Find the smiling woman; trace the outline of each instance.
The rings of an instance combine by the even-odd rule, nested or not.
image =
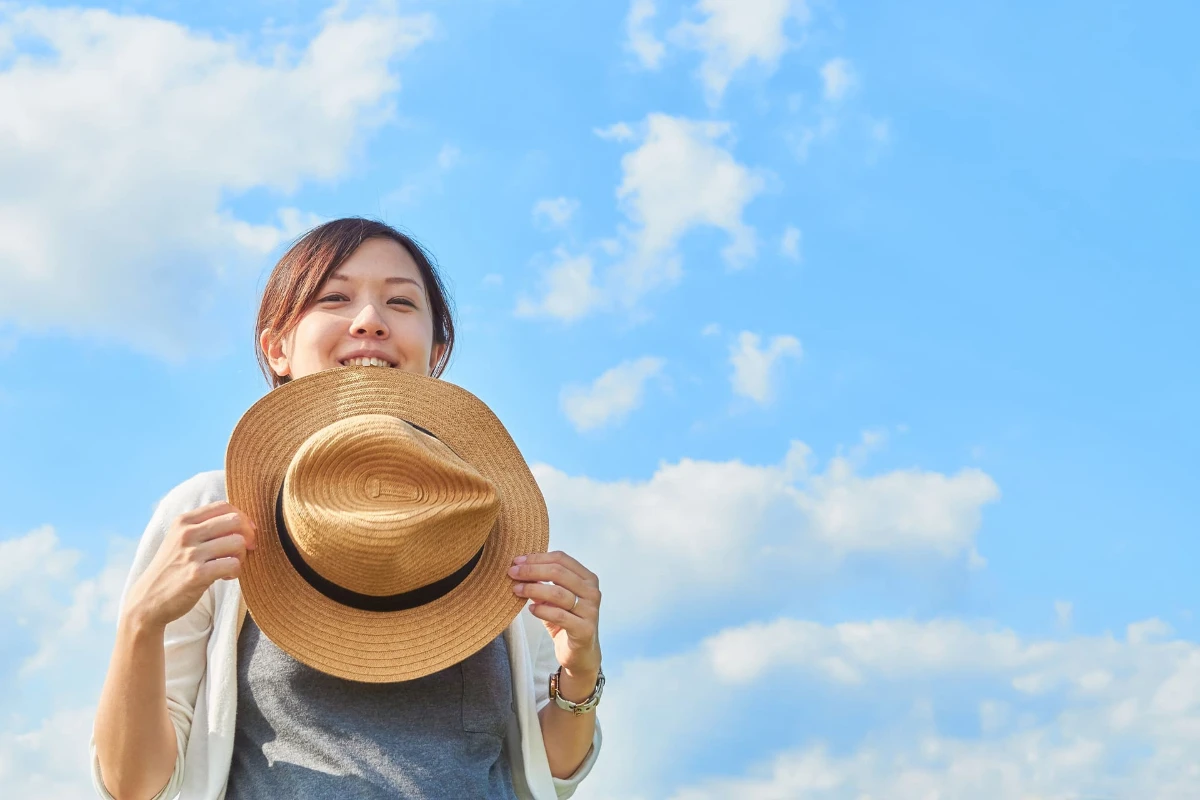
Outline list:
[[[288,415],[288,399],[337,380],[372,381],[371,401],[398,402],[410,393],[445,415],[448,427],[426,429],[401,413],[357,412],[348,420],[306,433],[292,463],[316,463],[335,449],[356,465],[353,479],[314,478],[323,515],[339,489],[354,499],[337,506],[349,515],[372,513],[346,524],[356,543],[342,547],[327,514],[309,530],[297,523],[304,469],[271,481],[278,504],[265,512],[240,490],[238,464],[265,464],[267,450],[256,438],[245,460],[227,458],[230,472],[203,472],[172,490],[160,503],[142,538],[127,580],[114,650],[98,707],[92,742],[93,784],[99,796],[243,800],[300,797],[556,800],[570,796],[596,760],[602,739],[594,711],[604,686],[597,633],[600,597],[597,577],[564,552],[546,553],[544,503],[528,467],[504,431],[505,462],[497,449],[475,452],[481,469],[499,470],[476,482],[482,520],[472,529],[460,520],[470,502],[459,494],[438,505],[450,483],[422,484],[436,454],[442,475],[474,475],[468,437],[502,425],[473,395],[439,381],[455,342],[447,291],[429,257],[413,239],[380,222],[351,218],[331,221],[305,234],[279,261],[266,283],[257,322],[258,358],[273,390],[253,407],[272,436],[295,436],[314,415]],[[443,629],[432,616],[436,603],[458,597],[487,579],[513,610],[476,642],[463,634],[481,604],[465,605]],[[331,638],[320,636],[308,657],[287,638],[297,625],[309,631],[357,629],[355,670],[330,667]],[[508,484],[524,474],[542,513],[513,523],[518,494]],[[289,596],[279,616],[272,617],[266,585]],[[350,404],[339,394],[322,398],[319,415]],[[424,563],[430,580],[395,589]],[[433,645],[454,651],[448,667],[429,655]],[[473,557],[463,565],[459,551],[474,529]],[[321,628],[315,618],[333,612],[344,625]],[[303,618],[301,596],[319,604],[320,613]],[[345,489],[350,484],[374,487],[367,500]],[[433,643],[422,650],[404,643],[418,634]],[[282,573],[266,571],[272,563],[292,565]],[[380,672],[380,663],[414,663]],[[380,580],[360,586],[362,573]]]
[[[454,322],[446,288],[428,253],[412,238],[383,223],[359,218],[333,220],[311,231],[288,250],[272,272],[265,287],[256,326],[259,365],[275,387],[297,376],[332,367],[351,358],[375,358],[406,370],[438,377],[446,369],[454,344]],[[346,342],[346,325],[354,323],[353,342]]]

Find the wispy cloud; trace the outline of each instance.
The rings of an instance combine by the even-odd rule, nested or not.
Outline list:
[[[563,227],[567,225],[579,208],[579,201],[561,196],[556,198],[541,199],[535,203],[532,213],[535,223],[548,227]]]
[[[596,128],[593,132],[602,139],[621,142],[631,141],[635,139],[636,135],[633,129],[628,123],[623,122],[619,122],[603,128]]]
[[[1073,614],[1073,604],[1067,601],[1056,601],[1054,605],[1056,619],[1060,628],[1068,629],[1071,625]]]
[[[783,359],[799,359],[802,355],[802,346],[798,339],[789,335],[774,336],[764,348],[758,334],[743,330],[730,350],[730,361],[733,370],[731,376],[733,391],[737,394],[751,399],[760,404],[766,404],[773,398],[778,366]]]
[[[661,358],[643,357],[639,359],[624,362],[606,371],[587,387],[571,386],[564,389],[561,396],[561,404],[564,412],[578,431],[586,431],[623,420],[641,404],[645,385],[648,380],[660,374],[666,362]]]
[[[809,9],[803,0],[700,0],[690,8],[688,17],[668,31],[667,40],[679,49],[696,50],[703,56],[698,74],[709,106],[717,106],[734,76],[751,63],[768,72],[773,72],[781,57],[793,45],[785,30],[788,20],[804,25],[809,23]],[[656,68],[665,53],[665,48],[648,30],[647,21],[654,16],[654,4],[648,0],[635,0],[630,8],[628,29],[629,47],[637,53],[644,67]]]
[[[801,249],[800,249],[802,234],[800,230],[793,226],[788,226],[785,230],[780,242],[780,252],[787,258],[794,261],[801,261]]]
[[[0,686],[12,709],[0,722],[0,770],[8,796],[48,798],[52,800],[82,797],[90,791],[89,767],[85,756],[94,716],[94,705],[111,649],[118,602],[132,558],[133,541],[113,540],[106,563],[93,574],[83,573],[84,553],[62,545],[53,526],[44,526],[16,537],[0,541],[0,616],[15,623],[18,635],[10,639],[14,631],[0,632],[0,651],[12,659],[12,670]],[[36,703],[38,697],[53,698],[53,702]],[[73,758],[63,758],[64,753],[83,754]]]
[[[665,46],[655,35],[650,26],[650,22],[656,14],[655,0],[633,0],[626,19],[627,46],[635,55],[642,66],[648,69],[657,69],[665,53]]]
[[[743,220],[744,209],[763,189],[766,181],[758,171],[738,162],[728,148],[733,130],[727,123],[700,122],[653,113],[644,121],[641,143],[621,159],[623,178],[617,189],[618,202],[628,222],[613,241],[616,247],[605,247],[606,241],[594,246],[616,256],[607,270],[593,280],[592,260],[555,264],[545,275],[547,293],[543,301],[524,301],[517,307],[520,315],[546,314],[570,321],[600,308],[634,308],[648,292],[675,283],[682,274],[682,260],[677,249],[680,240],[693,229],[709,227],[727,232],[730,241],[721,251],[725,263],[734,269],[746,266],[757,254],[757,231]],[[560,302],[565,293],[577,300]],[[624,129],[611,138],[625,138]]]
[[[857,77],[848,59],[838,57],[827,61],[820,70],[823,86],[823,94],[826,100],[837,102],[845,98],[857,86]]]
[[[858,149],[867,163],[875,162],[889,147],[892,136],[890,121],[872,114],[861,99],[863,80],[857,68],[847,58],[837,57],[826,60],[816,71],[818,86],[814,102],[805,102],[804,96],[798,93],[792,96],[789,104],[791,114],[796,121],[786,137],[798,160],[807,161],[815,147],[841,143],[851,144]]]
[[[518,299],[515,314],[519,317],[550,317],[566,322],[576,321],[603,306],[604,300],[593,279],[593,261],[589,255],[573,255],[560,248],[555,254],[555,262],[543,274],[543,293],[541,299],[535,300],[523,296]]]
[[[462,151],[455,145],[446,142],[439,150],[435,157],[424,167],[408,175],[399,187],[383,196],[380,201],[382,206],[386,209],[392,206],[409,206],[415,203],[425,194],[442,192],[446,176],[462,162]]]

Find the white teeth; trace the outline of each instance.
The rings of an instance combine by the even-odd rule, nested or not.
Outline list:
[[[340,363],[345,366],[366,366],[391,367],[390,363],[381,359],[373,358],[352,358],[344,360]]]

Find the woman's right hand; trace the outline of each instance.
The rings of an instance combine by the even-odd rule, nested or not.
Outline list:
[[[256,533],[255,527],[248,517],[226,501],[219,501],[184,513],[173,520],[151,564],[131,588],[125,604],[126,614],[136,615],[142,623],[163,627],[186,614],[216,580],[238,578],[247,550],[254,550]]]

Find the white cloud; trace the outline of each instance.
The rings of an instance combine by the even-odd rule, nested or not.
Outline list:
[[[72,588],[70,603],[62,613],[57,625],[43,628],[38,650],[21,666],[22,674],[30,675],[47,668],[64,659],[66,655],[87,646],[88,639],[106,644],[108,640],[108,630],[101,628],[101,623],[112,623],[116,620],[119,601],[132,556],[132,547],[121,547],[110,559],[103,569],[94,577],[78,581]]]
[[[729,124],[693,121],[652,113],[647,119],[647,134],[640,147],[622,157],[623,179],[616,193],[629,220],[638,227],[631,234],[633,253],[621,269],[622,283],[629,295],[638,296],[657,285],[677,279],[680,267],[674,250],[681,237],[690,230],[705,225],[725,231],[731,240],[721,253],[731,267],[743,266],[756,255],[756,232],[742,220],[744,207],[765,187],[763,178],[739,162],[719,143],[730,135]]]
[[[1129,641],[1136,644],[1142,644],[1147,643],[1165,638],[1173,632],[1170,625],[1163,621],[1156,618],[1133,623],[1127,626],[1126,636]]]
[[[0,542],[0,603],[12,603],[11,617],[19,626],[34,632],[38,649],[20,665],[19,675],[28,676],[62,662],[64,653],[86,646],[89,635],[95,632],[98,623],[115,621],[119,597],[132,555],[131,543],[121,540],[115,542],[107,564],[93,577],[79,580],[76,575],[83,555],[79,551],[62,547],[52,526],[43,526],[22,536]]]
[[[600,306],[603,301],[600,293],[593,281],[593,261],[588,255],[573,256],[561,248],[555,252],[556,261],[544,274],[543,279],[545,286],[544,296],[537,302],[524,297],[519,298],[515,312],[518,317],[551,317],[567,322],[578,320]]]
[[[1045,731],[1017,734],[1000,742],[957,740],[935,735],[919,737],[912,747],[865,747],[847,756],[834,756],[823,744],[780,753],[749,776],[738,779],[717,779],[673,793],[670,800],[758,800],[860,798],[887,798],[891,800],[926,800],[941,798],[969,798],[981,800],[1013,800],[1017,798],[1052,798],[1063,800],[1085,797],[1113,797],[1109,794],[1078,794],[1079,787],[1105,785],[1096,773],[1104,767],[1104,745],[1082,736],[1066,745],[1056,745]]]
[[[787,258],[794,261],[801,261],[801,256],[800,246],[801,244],[802,234],[800,230],[793,226],[788,226],[785,230],[780,243],[780,252]]]
[[[761,336],[744,330],[730,351],[730,362],[733,368],[731,379],[734,392],[762,404],[768,403],[772,398],[778,363],[785,358],[799,359],[803,355],[800,341],[791,335],[774,336],[764,350],[761,346]]]
[[[1073,604],[1067,601],[1055,601],[1054,606],[1057,622],[1060,628],[1070,628],[1073,616]]]
[[[876,160],[887,150],[891,140],[890,123],[865,110],[855,97],[862,84],[861,78],[851,62],[844,58],[833,58],[825,62],[817,71],[820,82],[820,100],[807,106],[796,101],[790,104],[790,110],[797,122],[785,136],[798,160],[805,161],[815,147],[845,140],[855,144],[868,164]]]
[[[392,206],[410,206],[418,202],[421,196],[433,192],[440,192],[443,187],[445,176],[459,165],[462,159],[461,149],[454,145],[445,142],[439,150],[435,157],[424,167],[409,173],[399,187],[389,192],[381,198],[380,203],[385,210]]]
[[[622,420],[641,404],[644,387],[648,380],[660,374],[666,362],[662,358],[644,357],[639,359],[624,362],[606,371],[588,387],[572,386],[563,390],[561,397],[562,409],[578,431],[585,431]]]
[[[845,98],[848,94],[857,84],[857,78],[853,68],[849,61],[844,58],[835,58],[826,62],[820,70],[823,86],[823,94],[826,100],[837,102]]]
[[[541,313],[571,321],[600,308],[633,308],[648,291],[676,282],[682,274],[682,260],[677,248],[681,239],[692,229],[711,227],[727,232],[730,241],[722,250],[723,259],[730,268],[745,267],[757,252],[756,230],[743,220],[744,207],[765,187],[763,176],[737,161],[723,143],[730,136],[730,127],[725,123],[691,121],[658,113],[647,116],[642,143],[622,158],[623,178],[616,194],[630,225],[622,227],[615,247],[608,239],[593,245],[617,260],[594,283],[591,257],[581,256],[573,263],[564,263],[562,255],[546,276],[548,294],[543,301],[523,300],[517,312],[525,317]],[[553,291],[574,298],[569,302],[550,296]],[[623,130],[609,138],[624,138]]]
[[[439,151],[436,162],[439,168],[445,171],[449,170],[456,166],[461,160],[461,150],[456,146],[449,144],[444,144]]]
[[[71,575],[80,557],[78,551],[60,550],[57,536],[52,526],[42,526],[21,537],[0,541],[0,593],[18,590],[31,591],[46,581],[57,581]]]
[[[536,202],[533,208],[533,217],[535,222],[550,227],[565,227],[579,208],[579,201],[561,196],[553,199],[542,199]]]
[[[224,204],[225,198],[257,187],[290,193],[306,180],[338,177],[364,133],[387,119],[398,82],[391,63],[431,36],[430,15],[404,17],[380,10],[349,18],[339,5],[324,13],[318,34],[298,53],[278,49],[269,62],[244,53],[235,39],[216,39],[172,22],[93,9],[29,7],[8,11],[0,22],[0,39],[38,48],[38,57],[9,59],[0,74],[0,232],[0,315],[26,331],[61,331],[122,341],[141,351],[177,357],[214,332],[205,311],[224,282],[250,279],[265,251],[295,233],[288,221],[304,219],[302,212],[284,209],[278,223],[256,224],[237,218]]]
[[[887,145],[891,140],[891,134],[890,123],[886,120],[875,120],[870,123],[869,133],[872,140],[881,145]]]
[[[781,57],[791,44],[784,29],[789,18],[805,25],[809,19],[808,7],[803,0],[699,0],[692,11],[703,18],[698,22],[683,21],[671,31],[670,39],[682,46],[699,50],[704,54],[699,73],[709,105],[718,105],[733,75],[754,61],[768,72],[773,71]]]
[[[233,236],[237,243],[249,250],[266,253],[295,238],[324,221],[318,215],[292,208],[284,208],[277,212],[278,224],[253,224],[234,219],[231,224]]]
[[[805,126],[796,132],[789,135],[788,138],[794,152],[798,160],[802,162],[807,160],[812,146],[817,136],[816,130],[810,126]]]
[[[106,563],[93,575],[80,577],[83,553],[62,546],[52,526],[44,526],[19,537],[0,541],[0,617],[17,622],[16,637],[7,641],[0,632],[0,652],[11,658],[16,667],[0,685],[0,690],[8,700],[5,717],[0,720],[0,780],[11,797],[77,798],[91,793],[86,754],[96,700],[110,655],[117,607],[132,557],[133,541],[114,540]]]
[[[889,619],[829,624],[786,618],[731,627],[681,651],[626,663],[620,669],[621,696],[615,696],[605,712],[606,744],[620,758],[603,760],[577,794],[580,799],[669,797],[675,800],[789,800],[975,798],[998,800],[1018,798],[1150,797],[1181,800],[1200,795],[1200,775],[1193,758],[1200,741],[1200,646],[1189,642],[1103,636],[1032,640],[982,621]],[[703,756],[712,752],[712,731],[739,731],[740,752],[765,754],[714,761]],[[763,706],[793,715],[787,728],[755,724]],[[689,697],[705,697],[705,725],[696,727]],[[814,698],[829,698],[846,713],[833,717],[821,712],[830,706]],[[656,699],[664,700],[654,715],[644,709]],[[979,728],[963,730],[972,715]],[[1152,619],[1134,626],[1158,628]]]
[[[789,136],[790,142],[797,157],[801,161],[806,160],[813,145],[819,142],[824,142],[832,139],[842,124],[842,119],[837,109],[825,106],[818,110],[817,118],[810,123],[802,126]]]
[[[617,122],[605,128],[598,128],[593,130],[594,134],[602,139],[621,142],[631,141],[635,139],[636,135],[632,128],[628,123],[622,122]]]
[[[725,683],[746,683],[785,671],[791,674],[802,671],[824,680],[838,683],[859,684],[869,679],[909,680],[936,672],[963,671],[982,672],[1015,670],[1036,662],[1038,654],[1023,646],[1014,632],[983,629],[950,619],[922,623],[905,620],[888,620],[827,626],[818,623],[785,618],[769,623],[754,623],[721,632],[705,641],[704,646],[716,678]]]
[[[636,56],[641,65],[648,69],[657,69],[665,53],[665,46],[654,34],[649,25],[656,13],[655,0],[633,0],[626,21],[626,27],[628,39],[627,46]]]
[[[88,746],[95,714],[94,705],[53,711],[32,728],[10,729],[0,728],[0,780],[4,781],[6,797],[45,800],[76,800],[94,795],[90,780],[90,766],[87,758]],[[105,661],[95,659],[88,667],[103,670]]]
[[[796,500],[808,515],[814,535],[835,549],[852,552],[893,551],[914,547],[948,556],[965,551],[977,558],[972,549],[974,532],[979,528],[982,506],[999,499],[999,490],[991,478],[978,469],[965,469],[952,476],[910,468],[868,478],[855,476],[850,460],[835,458],[825,474],[812,477],[808,492]]]
[[[912,469],[862,477],[845,457],[832,458],[824,472],[811,471],[809,447],[795,441],[781,464],[765,466],[686,459],[662,464],[647,481],[605,481],[570,475],[544,464],[533,467],[563,548],[619,587],[605,599],[608,623],[619,626],[649,624],[669,610],[697,610],[705,603],[726,603],[729,597],[764,588],[764,576],[775,570],[829,574],[852,554],[916,554],[941,560],[961,557],[973,552],[983,506],[998,499],[999,492],[991,478],[975,469],[951,475]]]

